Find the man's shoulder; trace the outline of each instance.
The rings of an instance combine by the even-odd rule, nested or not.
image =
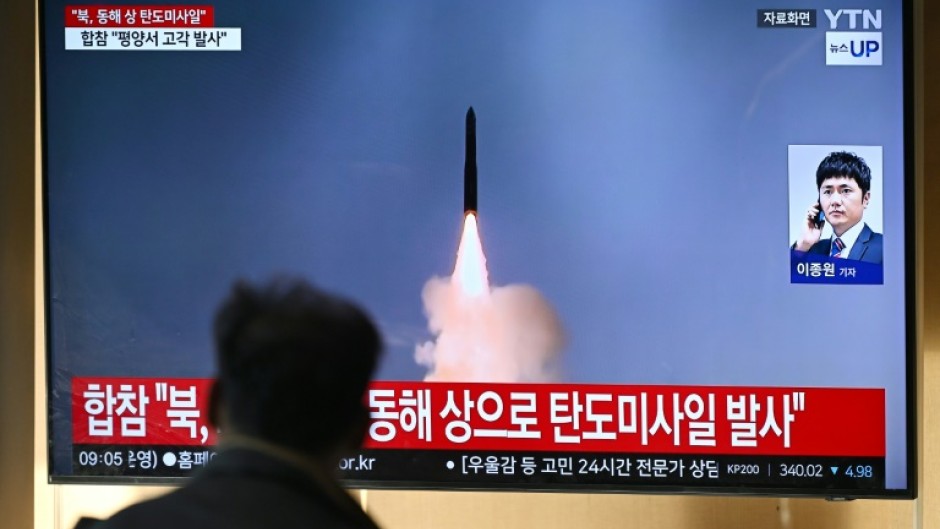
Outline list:
[[[882,233],[877,232],[873,230],[869,227],[867,223],[863,226],[863,233],[867,234],[869,242],[881,242],[883,238]]]
[[[234,529],[257,526],[251,521],[268,508],[284,507],[271,499],[277,494],[267,490],[260,490],[250,476],[216,476],[210,471],[200,476],[193,477],[183,486],[167,494],[132,505],[120,511],[97,527],[101,529],[202,529],[219,526]]]
[[[240,450],[221,453],[210,465],[181,488],[161,497],[138,504],[121,511],[103,524],[101,529],[139,528],[144,529],[205,529],[209,527],[225,527],[229,529],[250,529],[270,527],[285,529],[309,527],[313,524],[324,529],[353,528],[374,529],[366,516],[351,516],[337,509],[321,490],[300,471],[261,454]]]
[[[143,529],[158,528],[187,529],[199,527],[195,522],[187,522],[186,517],[178,517],[180,503],[186,504],[180,497],[180,491],[178,490],[163,496],[145,501],[126,507],[94,527],[98,529],[124,529],[136,528]]]
[[[193,478],[183,486],[165,495],[130,506],[120,511],[103,524],[102,529],[123,529],[127,528],[152,529],[204,529],[208,527],[226,527],[233,529],[264,527],[258,523],[264,520],[270,510],[296,511],[309,509],[308,503],[277,481],[249,475],[221,475],[208,470],[201,475]]]
[[[249,479],[201,481],[195,483],[191,482],[179,489],[161,497],[135,504],[120,511],[97,527],[103,529],[205,529],[209,527],[225,527],[231,529],[242,529],[266,527],[266,521],[291,513],[309,514],[311,506],[288,491],[263,481],[259,483]]]
[[[863,244],[870,248],[874,248],[881,249],[883,242],[883,237],[882,233],[877,232],[871,229],[867,223],[863,227],[863,228],[858,238],[859,243]]]
[[[883,238],[882,234],[874,231],[866,223],[863,228],[850,255],[851,259],[870,263],[881,264],[883,256]]]

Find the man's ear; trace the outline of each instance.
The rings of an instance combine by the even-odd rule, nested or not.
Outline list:
[[[220,429],[220,407],[222,402],[221,391],[221,382],[217,379],[211,384],[208,400],[208,418],[209,424],[217,429]]]
[[[363,405],[355,407],[348,434],[341,442],[346,449],[357,449],[361,448],[369,429],[370,421],[370,411]]]
[[[862,202],[863,207],[867,207],[868,204],[870,199],[870,195],[871,195],[870,191],[866,191],[863,197]]]

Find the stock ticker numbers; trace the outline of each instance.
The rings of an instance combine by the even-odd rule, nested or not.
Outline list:
[[[859,490],[874,489],[884,485],[884,458],[868,458],[670,454],[559,452],[520,452],[432,450],[365,450],[356,457],[349,457],[340,464],[342,478],[352,482],[379,479],[415,480],[431,479],[452,484],[473,486],[483,483],[495,486],[537,488],[541,485],[575,484],[611,489],[651,486],[703,488],[746,486],[771,489],[781,489],[809,484],[826,487]]]
[[[507,476],[519,476],[523,481],[540,482],[546,481],[603,484],[656,484],[683,486],[704,486],[718,484],[746,484],[759,486],[778,487],[813,481],[837,483],[848,488],[866,488],[880,485],[883,472],[876,461],[863,464],[835,465],[828,460],[787,462],[780,458],[756,458],[749,460],[726,456],[698,457],[683,455],[580,456],[534,455],[481,455],[462,455],[458,460],[447,460],[446,469],[478,479],[490,476],[501,482]]]

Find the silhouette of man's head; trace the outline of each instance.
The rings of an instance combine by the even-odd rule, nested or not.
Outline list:
[[[301,279],[278,279],[260,286],[238,281],[217,312],[214,327],[218,373],[212,400],[211,420],[224,430],[256,438],[307,454],[325,454],[361,439],[351,437],[362,432],[368,416],[364,403],[364,394],[375,369],[381,349],[381,340],[377,329],[367,314],[352,302],[317,289]]]

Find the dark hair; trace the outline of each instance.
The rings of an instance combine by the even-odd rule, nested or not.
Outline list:
[[[831,178],[850,178],[854,180],[861,189],[863,194],[869,192],[871,185],[871,174],[870,169],[864,160],[860,157],[852,153],[842,151],[829,154],[820,164],[816,173],[816,186],[818,190],[825,180]]]
[[[239,280],[217,312],[214,325],[218,370],[215,405],[223,408],[230,423],[238,432],[307,453],[319,453],[333,448],[368,418],[363,396],[375,369],[381,349],[381,340],[378,330],[366,313],[352,302],[319,290],[303,280],[280,278],[258,287]]]

